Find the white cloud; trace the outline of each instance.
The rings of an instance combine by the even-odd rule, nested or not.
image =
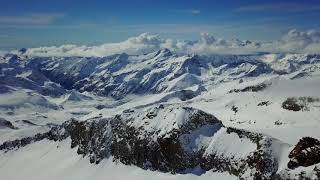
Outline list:
[[[202,12],[200,10],[196,9],[187,9],[183,10],[176,10],[176,12],[181,13],[189,14],[196,15],[200,14]]]
[[[236,12],[285,12],[294,13],[303,12],[318,11],[320,10],[320,6],[316,4],[304,3],[274,3],[270,4],[266,4],[252,5],[243,6],[236,9]]]
[[[130,38],[122,42],[116,43],[108,43],[96,46],[83,46],[71,45],[31,48],[27,50],[27,55],[34,56],[105,56],[118,53],[137,54],[149,53],[160,49],[167,48],[178,53],[214,54],[249,54],[261,52],[280,53],[320,53],[320,31],[313,30],[303,31],[291,30],[279,40],[270,42],[262,42],[234,39],[228,40],[217,38],[207,33],[202,33],[200,39],[195,41],[168,39],[170,38],[163,38],[158,35],[144,33],[136,37]]]
[[[104,56],[119,53],[125,52],[129,54],[139,54],[151,52],[165,47],[165,46],[170,40],[160,38],[158,35],[153,35],[146,33],[144,33],[138,36],[130,38],[125,41],[117,43],[108,43],[97,46],[84,46],[68,45],[45,47],[34,48],[28,49],[27,53],[28,55],[43,56]]]
[[[0,56],[2,56],[6,54],[6,52],[5,51],[1,51],[0,49]]]
[[[287,52],[306,53],[319,53],[320,45],[320,31],[313,30],[305,31],[290,30],[282,39],[279,43],[279,47],[281,51]]]
[[[65,15],[62,13],[29,13],[31,14],[27,14],[19,16],[0,16],[0,24],[13,25],[47,25],[52,23],[56,20],[63,17]]]

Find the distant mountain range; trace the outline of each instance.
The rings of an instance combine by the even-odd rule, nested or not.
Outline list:
[[[226,172],[231,178],[250,179],[320,179],[320,129],[320,55],[300,54],[280,54],[264,53],[252,55],[180,55],[165,49],[141,55],[116,54],[104,57],[29,57],[22,52],[18,54],[7,54],[0,57],[0,163],[10,157],[17,163],[22,163],[23,159],[18,159],[30,151],[53,144],[58,145],[45,157],[54,157],[54,152],[61,153],[58,149],[65,143],[78,150],[69,156],[81,155],[98,166],[109,159],[127,165],[133,165],[146,170],[176,174],[191,174],[205,178],[204,173],[211,171],[217,173]],[[8,179],[16,176],[4,172],[10,165],[0,164],[0,173]],[[42,167],[40,171],[51,172],[50,168]],[[69,177],[57,174],[60,179]],[[9,156],[6,152],[11,152],[16,155]]]

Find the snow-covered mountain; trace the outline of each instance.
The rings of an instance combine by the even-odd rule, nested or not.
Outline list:
[[[221,55],[209,56],[187,55],[179,56],[170,52],[167,48],[156,52],[144,55],[131,56],[124,53],[101,58],[97,57],[86,58],[80,57],[34,57],[30,58],[15,56],[3,57],[3,72],[7,81],[9,73],[11,78],[18,78],[5,83],[17,83],[13,86],[32,86],[40,85],[40,87],[29,87],[34,89],[38,88],[46,92],[55,87],[51,84],[46,84],[45,89],[41,88],[47,79],[61,85],[65,89],[75,89],[81,92],[93,92],[98,95],[103,96],[110,96],[117,99],[121,99],[129,94],[150,94],[175,91],[185,89],[197,85],[207,85],[230,81],[243,78],[255,77],[269,74],[278,75],[288,75],[290,79],[298,77],[307,76],[318,70],[318,66],[320,59],[320,55],[307,55],[291,54],[281,55],[277,54],[255,55]],[[33,81],[33,84],[19,81]],[[14,67],[14,72],[9,69]],[[61,93],[61,90],[56,93]]]
[[[104,178],[103,167],[115,170],[128,167],[111,162],[110,160],[126,165],[132,165],[145,170],[133,169],[131,174],[138,178],[142,172],[144,178],[148,178],[147,174],[157,174],[159,179],[174,178],[192,178],[207,179],[212,178],[239,179],[290,179],[309,178],[318,179],[320,171],[320,133],[319,129],[320,125],[320,55],[296,54],[216,55],[182,55],[164,49],[155,52],[139,55],[117,54],[105,57],[29,57],[23,54],[8,54],[0,57],[0,171],[6,179],[17,179],[24,176],[32,178],[49,179],[63,178],[68,179],[78,179],[83,167],[93,166],[90,170],[100,174],[81,177],[100,179]],[[15,174],[11,168],[23,163],[25,154],[34,154],[30,160],[30,167],[21,166],[22,174]],[[32,173],[32,167],[36,167],[44,173],[38,176]],[[65,168],[52,170],[51,163]],[[64,161],[63,166],[56,160]],[[38,163],[48,164],[40,167]],[[70,161],[64,160],[68,155]],[[117,175],[120,179],[126,176]]]

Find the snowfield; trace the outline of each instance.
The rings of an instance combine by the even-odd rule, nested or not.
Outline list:
[[[240,178],[249,179],[257,178],[268,179],[272,177],[295,179],[300,177],[315,179],[319,178],[320,161],[289,168],[288,161],[298,161],[288,156],[303,137],[310,137],[320,140],[320,55],[294,54],[228,55],[178,55],[167,49],[158,51],[142,55],[117,54],[105,57],[29,57],[23,54],[18,55],[8,54],[0,56],[0,146],[0,178],[16,180],[24,178],[31,179],[103,179],[107,178],[124,179],[236,179]],[[52,133],[56,127],[59,131]]]

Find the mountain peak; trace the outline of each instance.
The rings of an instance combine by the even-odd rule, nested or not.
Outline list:
[[[156,57],[168,57],[173,55],[172,52],[167,48],[162,49],[158,50],[155,56]]]

